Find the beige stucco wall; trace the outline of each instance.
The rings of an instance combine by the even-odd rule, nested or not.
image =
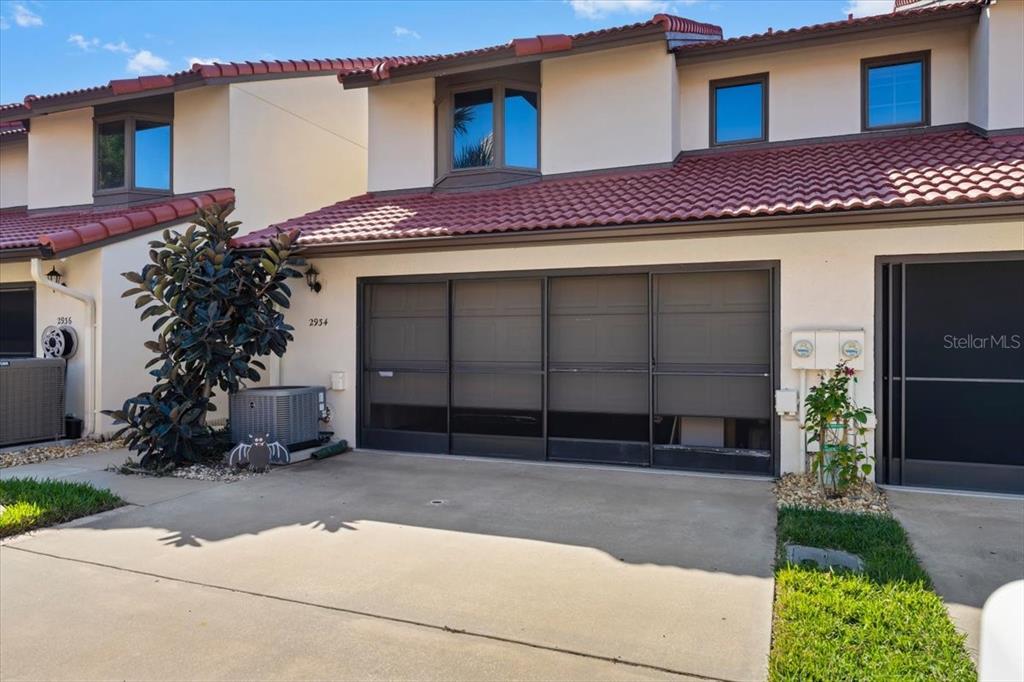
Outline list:
[[[196,88],[177,92],[174,97],[173,156],[173,191],[178,194],[230,186],[229,85]]]
[[[29,134],[28,157],[28,208],[52,207],[92,203],[93,163],[93,136],[92,107],[35,117]]]
[[[314,259],[324,289],[318,296],[297,285],[289,320],[296,328],[294,341],[284,359],[282,384],[330,385],[330,371],[345,371],[347,390],[328,392],[334,416],[333,428],[339,436],[354,441],[356,398],[356,279],[371,276],[635,265],[780,260],[780,287],[781,343],[788,348],[789,332],[795,328],[840,326],[865,328],[867,366],[857,386],[857,400],[870,407],[874,401],[874,291],[876,255],[1013,250],[1024,248],[1024,221],[1004,222],[798,233],[577,243],[421,253]],[[802,465],[802,435],[794,421],[782,420],[781,462],[783,471],[798,471]],[[784,388],[797,388],[800,377],[783,356],[780,380]],[[310,327],[307,320],[313,317],[328,317],[327,326]]]
[[[674,147],[674,127],[675,62],[662,41],[544,60],[541,67],[541,161],[543,173],[547,174],[665,162],[672,160]]]
[[[28,202],[28,147],[27,138],[19,141],[0,144],[0,208],[16,206],[25,206]]]
[[[961,26],[940,31],[924,31],[891,37],[835,43],[828,45],[715,61],[681,64],[678,70],[682,148],[687,150],[706,148],[709,142],[709,80],[769,72],[769,141],[775,141],[857,133],[861,131],[860,92],[860,59],[905,52],[931,50],[931,124],[936,125],[965,122],[969,118],[971,55],[971,27]]]
[[[365,89],[345,90],[334,75],[237,83],[230,85],[230,183],[236,190],[236,217],[243,222],[243,231],[261,228],[365,192],[367,184],[367,93]]]
[[[368,98],[369,124],[368,128],[369,150],[369,165],[368,186],[370,191],[428,187],[434,182],[434,78],[400,83],[388,83],[369,89]]]
[[[1017,0],[1002,0],[992,5],[982,8],[981,17],[971,36],[971,65],[972,79],[970,97],[971,121],[977,125],[992,130],[1024,127],[1024,2]]]

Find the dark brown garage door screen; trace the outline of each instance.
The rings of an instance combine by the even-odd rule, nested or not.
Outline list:
[[[440,278],[382,278],[360,280],[360,446],[368,448],[773,474],[776,426],[771,404],[775,361],[774,264],[746,264],[736,267],[666,268],[652,270],[469,275]]]

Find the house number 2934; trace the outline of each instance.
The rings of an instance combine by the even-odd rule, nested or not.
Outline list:
[[[309,318],[309,327],[320,327],[327,326],[328,322],[328,318],[322,317],[316,317],[312,318]]]

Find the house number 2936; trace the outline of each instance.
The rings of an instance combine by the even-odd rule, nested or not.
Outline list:
[[[322,327],[328,325],[328,318],[322,317],[316,317],[312,318],[309,318],[309,327]]]

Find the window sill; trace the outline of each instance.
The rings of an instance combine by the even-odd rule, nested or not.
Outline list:
[[[132,203],[149,199],[154,199],[173,196],[173,192],[169,190],[127,189],[112,189],[110,190],[98,190],[93,192],[93,205],[100,206],[115,205]]]
[[[455,170],[435,181],[434,188],[440,190],[494,189],[528,183],[540,180],[541,174],[539,170],[535,170],[511,168],[471,168]]]

